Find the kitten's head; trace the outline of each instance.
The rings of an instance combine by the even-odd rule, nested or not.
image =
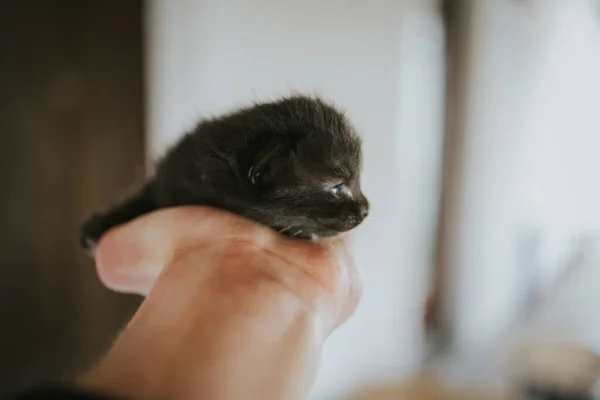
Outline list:
[[[369,204],[361,189],[360,180],[362,159],[360,138],[341,111],[319,99],[300,96],[296,96],[274,102],[260,104],[242,111],[236,116],[238,127],[247,126],[252,128],[246,136],[245,144],[239,148],[236,158],[238,176],[246,181],[241,196],[247,199],[240,210],[249,217],[291,236],[332,236],[352,229],[359,225],[368,214]]]

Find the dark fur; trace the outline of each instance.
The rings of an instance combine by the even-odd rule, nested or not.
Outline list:
[[[335,235],[358,226],[367,215],[369,204],[360,187],[361,159],[361,141],[342,112],[320,99],[301,96],[294,96],[277,101],[259,104],[219,117],[202,121],[173,147],[157,165],[155,175],[132,197],[105,212],[92,215],[82,226],[80,234],[80,245],[88,249],[95,245],[104,233],[110,229],[156,209],[182,205],[206,205],[226,210],[262,223],[290,236],[306,238]],[[335,196],[330,187],[343,182],[352,195]]]
[[[523,387],[522,394],[522,400],[593,400],[592,394],[588,391],[583,389],[579,391],[569,390],[553,387],[549,385],[548,386],[540,385],[530,384]]]

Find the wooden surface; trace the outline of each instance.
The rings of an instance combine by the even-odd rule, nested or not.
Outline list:
[[[426,374],[422,374],[402,383],[386,385],[365,390],[361,390],[349,396],[344,400],[513,400],[501,394],[479,389],[454,387],[444,383],[440,380]]]
[[[77,228],[83,217],[92,210],[112,200],[143,176],[144,154],[142,1],[123,0],[87,1],[80,0],[41,1],[4,1],[0,13],[0,149],[0,290],[2,294],[0,305],[0,393],[16,384],[68,375],[84,367],[107,346],[140,300],[108,292],[98,283],[91,259],[77,250]]]

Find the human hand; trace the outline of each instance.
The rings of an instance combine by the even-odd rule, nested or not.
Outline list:
[[[360,297],[360,281],[343,242],[339,240],[316,243],[286,238],[266,227],[225,212],[201,207],[181,207],[154,212],[107,233],[95,251],[99,277],[107,287],[117,291],[149,295],[106,357],[80,380],[82,385],[102,389],[132,398],[144,398],[277,399],[305,398],[314,379],[322,345],[329,334],[352,314]]]

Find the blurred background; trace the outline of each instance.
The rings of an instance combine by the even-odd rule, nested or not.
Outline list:
[[[600,247],[597,243],[600,220],[600,6],[599,0],[309,0],[284,2],[272,0],[55,0],[2,1],[0,16],[0,228],[1,273],[0,392],[31,382],[70,376],[87,367],[107,347],[139,303],[139,298],[111,293],[99,284],[91,260],[76,248],[77,226],[89,212],[117,200],[132,184],[144,178],[164,149],[200,118],[296,91],[320,94],[344,108],[364,138],[365,166],[362,185],[372,204],[371,215],[355,234],[353,251],[364,278],[364,298],[355,316],[329,339],[311,399],[340,399],[362,388],[400,382],[425,369],[433,369],[452,380],[491,384],[535,358],[512,357],[524,346],[550,353],[567,342],[594,356],[600,349]]]

